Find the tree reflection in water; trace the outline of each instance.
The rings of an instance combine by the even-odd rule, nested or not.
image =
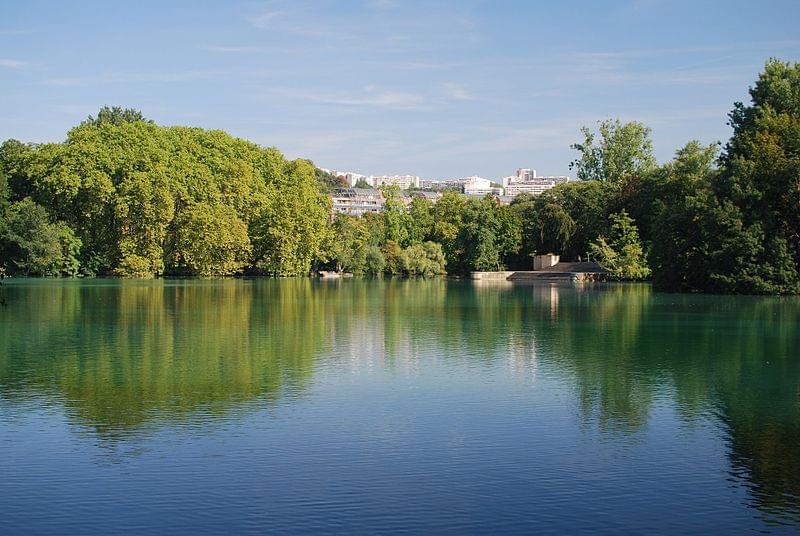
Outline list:
[[[795,298],[730,297],[656,294],[647,285],[479,284],[441,280],[327,281],[290,279],[205,281],[13,281],[5,285],[6,307],[0,310],[0,396],[3,404],[14,405],[42,397],[63,406],[75,422],[93,427],[101,438],[123,440],[149,422],[191,422],[193,414],[217,415],[275,404],[290,404],[312,387],[318,367],[380,367],[422,375],[426,359],[448,359],[471,366],[478,375],[483,367],[506,363],[515,374],[532,376],[538,367],[546,367],[572,384],[581,421],[607,435],[635,435],[647,425],[658,397],[669,397],[687,424],[711,415],[725,426],[732,472],[747,478],[755,506],[767,513],[800,519],[800,355],[800,302]]]

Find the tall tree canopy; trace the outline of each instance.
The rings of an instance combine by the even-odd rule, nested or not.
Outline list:
[[[126,122],[135,122],[142,121],[152,123],[154,122],[145,118],[141,111],[130,108],[124,108],[117,106],[111,107],[105,106],[101,108],[96,117],[90,116],[85,120],[85,123],[93,124],[110,123],[115,125],[119,125]]]
[[[649,127],[637,122],[622,123],[618,120],[605,120],[600,122],[597,134],[585,126],[581,130],[585,139],[581,142],[575,143],[571,147],[579,152],[580,156],[570,164],[570,168],[576,170],[578,178],[582,180],[596,180],[613,183],[619,183],[634,175],[651,170],[656,166]]]
[[[9,177],[10,199],[17,202],[27,196],[46,210],[50,219],[67,224],[81,242],[80,260],[83,273],[146,276],[174,273],[224,275],[253,270],[283,275],[307,274],[318,257],[328,229],[329,199],[321,192],[313,164],[304,160],[288,161],[275,148],[263,148],[222,132],[182,127],[162,127],[143,119],[137,111],[104,108],[97,117],[70,130],[64,143],[32,145],[9,141],[0,146],[0,172]],[[203,225],[215,230],[215,237],[199,232]]]
[[[729,117],[734,131],[721,157],[719,170],[692,182],[691,159],[681,158],[690,164],[689,169],[674,170],[685,177],[681,189],[690,191],[682,198],[674,199],[669,211],[665,213],[653,243],[654,277],[659,286],[672,290],[747,293],[800,293],[800,65],[770,60],[750,91],[751,104],[737,103]]]

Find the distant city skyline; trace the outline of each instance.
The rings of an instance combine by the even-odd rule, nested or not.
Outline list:
[[[342,1],[287,1],[206,3],[146,0],[135,4],[99,2],[7,2],[0,25],[0,137],[32,142],[62,141],[69,129],[106,104],[136,108],[160,124],[220,129],[265,146],[276,146],[290,158],[309,158],[322,168],[357,170],[371,174],[412,174],[435,179],[460,176],[502,177],[520,166],[534,166],[544,175],[572,175],[567,165],[577,154],[568,146],[580,139],[579,129],[606,118],[641,121],[652,128],[656,156],[662,163],[691,138],[707,143],[728,140],[727,114],[735,101],[747,101],[747,91],[768,57],[800,60],[799,2],[784,0],[765,2],[631,0],[608,2],[493,2],[474,0],[429,3],[386,0]]]
[[[467,175],[457,176],[452,174],[443,176],[434,177],[424,176],[412,171],[408,172],[364,172],[360,170],[348,169],[341,169],[329,168],[315,163],[322,171],[340,176],[349,176],[354,175],[358,178],[362,178],[410,176],[415,176],[421,180],[445,181],[455,179],[463,179],[475,177],[483,177],[482,175],[472,173]],[[535,178],[537,174],[541,175],[536,168],[524,168],[518,167],[513,170],[513,173],[506,173],[503,175],[484,177],[485,178],[502,180],[504,177],[517,176],[519,171],[523,170],[532,171],[534,175],[530,178]]]

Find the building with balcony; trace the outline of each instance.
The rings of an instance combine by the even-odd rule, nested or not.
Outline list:
[[[382,211],[385,203],[381,190],[358,188],[341,188],[334,191],[331,196],[334,212],[341,213],[353,216],[360,216],[369,212],[378,213]]]

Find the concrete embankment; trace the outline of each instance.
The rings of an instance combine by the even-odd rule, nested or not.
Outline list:
[[[485,272],[471,272],[471,279],[482,281],[518,281],[541,280],[576,281],[601,281],[607,278],[606,272],[597,263],[585,262],[577,262],[575,263],[559,263],[543,270],[531,271],[507,271]]]

